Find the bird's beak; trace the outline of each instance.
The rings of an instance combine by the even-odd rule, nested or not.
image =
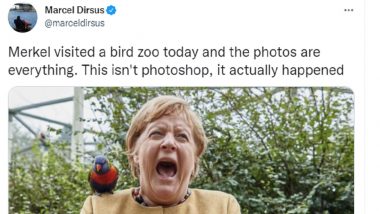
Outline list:
[[[101,171],[102,167],[100,164],[96,164],[96,171],[99,172]]]

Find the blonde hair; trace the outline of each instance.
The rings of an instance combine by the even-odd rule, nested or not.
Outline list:
[[[166,115],[177,115],[181,114],[189,124],[192,129],[192,133],[197,149],[196,156],[197,156],[196,160],[194,164],[194,171],[192,172],[191,179],[193,179],[197,175],[199,168],[199,161],[198,161],[206,149],[208,141],[200,119],[190,108],[190,107],[186,101],[178,97],[170,96],[161,96],[154,98],[147,102],[142,107],[133,118],[127,134],[126,141],[126,145],[129,163],[133,176],[138,177],[139,175],[139,171],[138,167],[133,160],[133,156],[136,155],[136,143],[141,134],[147,126],[150,123]]]

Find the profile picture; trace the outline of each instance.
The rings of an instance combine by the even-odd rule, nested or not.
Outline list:
[[[23,3],[16,3],[10,8],[8,16],[8,20],[10,25],[15,31],[23,33],[28,32],[33,29],[36,24],[37,20],[37,14],[35,9],[31,4]]]

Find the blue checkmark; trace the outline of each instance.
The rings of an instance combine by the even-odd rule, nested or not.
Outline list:
[[[110,6],[107,6],[106,12],[108,13],[106,14],[113,15],[116,13],[116,7],[112,5],[108,5]]]

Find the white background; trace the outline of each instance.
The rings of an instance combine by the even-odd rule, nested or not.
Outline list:
[[[199,0],[182,2],[178,1],[143,1],[139,0],[119,1],[70,1],[43,1],[29,0],[38,11],[38,24],[30,33],[21,34],[13,31],[8,25],[8,8],[18,1],[1,2],[1,15],[0,24],[1,34],[0,63],[1,67],[0,116],[1,139],[0,158],[0,183],[2,191],[0,202],[0,211],[8,211],[7,196],[8,191],[7,174],[7,124],[8,92],[15,86],[236,86],[348,86],[355,92],[355,212],[360,213],[378,213],[378,193],[380,189],[379,156],[380,147],[376,138],[379,115],[377,80],[380,80],[377,62],[379,58],[379,33],[377,29],[379,25],[379,4],[374,0],[365,1],[353,0],[311,0],[223,1],[203,1]],[[139,60],[121,59],[82,59],[78,58],[58,60],[58,58],[8,59],[8,49],[9,45],[26,47],[71,46],[107,48],[111,45],[128,47],[132,45],[145,48],[178,47],[183,46],[193,48],[216,48],[222,46],[238,46],[248,48],[265,46],[269,48],[321,48],[321,57],[312,59],[284,59],[274,58],[270,62],[274,64],[284,63],[298,65],[345,65],[345,76],[330,77],[332,76],[303,79],[288,77],[272,79],[265,77],[235,77],[227,76],[202,79],[198,77],[159,77],[151,78],[98,76],[88,77],[81,75],[72,79],[55,76],[38,78],[30,77],[9,77],[8,66],[27,66],[58,63],[64,65],[88,63],[109,65],[113,63],[122,64],[138,63],[181,64],[187,62],[177,58],[171,61],[160,59]],[[117,9],[115,16],[101,15],[52,15],[44,14],[44,5],[62,6],[83,5],[97,7],[104,7],[112,3]],[[83,28],[46,29],[43,25],[46,18],[57,19],[67,19],[88,18],[106,21],[106,28],[93,29]],[[234,61],[226,57],[225,59],[205,59],[197,61],[201,65],[214,65],[218,63],[231,64],[249,63],[247,60]],[[344,8],[353,8],[355,12],[345,13]]]

